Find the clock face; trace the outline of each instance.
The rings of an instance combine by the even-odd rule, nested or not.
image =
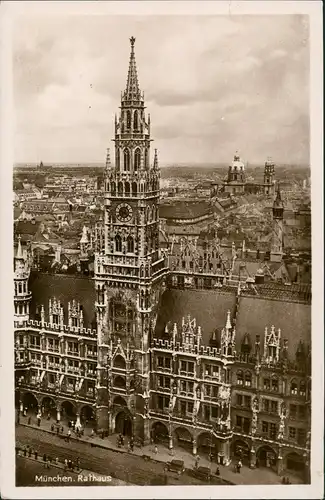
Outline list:
[[[116,208],[116,218],[122,222],[129,222],[132,217],[132,210],[131,206],[125,203],[120,203]]]

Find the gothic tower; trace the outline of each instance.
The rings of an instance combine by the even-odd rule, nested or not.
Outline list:
[[[274,163],[271,158],[268,158],[266,162],[265,161],[264,176],[264,193],[268,195],[269,194],[274,194],[274,190],[275,182],[274,177],[275,171],[275,167]]]
[[[271,247],[270,258],[271,262],[281,262],[283,254],[283,219],[284,207],[283,202],[281,198],[280,187],[279,182],[278,184],[276,198],[273,204],[273,225],[272,234]]]
[[[119,116],[115,118],[115,165],[111,165],[109,149],[106,160],[105,183],[105,249],[95,256],[95,283],[97,294],[96,304],[99,353],[97,391],[97,425],[99,429],[135,435],[145,440],[149,439],[149,406],[150,362],[149,355],[150,339],[154,331],[159,300],[164,286],[164,278],[168,268],[167,260],[159,248],[159,188],[160,174],[156,149],[152,165],[150,161],[150,117],[146,117],[144,96],[139,87],[134,48],[135,40],[132,36],[130,57],[126,88],[122,94]]]
[[[18,247],[16,255],[14,259],[14,319],[15,323],[22,325],[29,319],[29,310],[31,297],[31,293],[28,289],[28,282],[30,271],[28,263],[23,254],[21,246],[21,239],[19,235],[18,242]]]

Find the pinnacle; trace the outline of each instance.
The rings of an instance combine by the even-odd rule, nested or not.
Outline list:
[[[134,48],[135,38],[131,36],[130,41],[131,45],[131,49],[127,81],[126,89],[124,95],[124,99],[128,100],[132,100],[136,99],[137,100],[141,98],[141,94],[138,81],[137,70],[136,65]]]

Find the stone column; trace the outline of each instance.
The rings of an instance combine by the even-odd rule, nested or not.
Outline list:
[[[59,423],[61,419],[61,416],[60,409],[58,406],[57,411],[57,422]]]
[[[169,436],[169,450],[172,450],[173,448],[173,437],[171,433]]]
[[[80,417],[80,413],[77,413],[76,416],[76,427],[80,427],[81,425]]]
[[[250,462],[249,466],[251,469],[255,469],[256,467],[256,450],[254,446],[255,445],[252,445],[250,451]]]
[[[194,438],[192,443],[193,447],[193,455],[196,456],[197,454],[197,442],[195,438]]]

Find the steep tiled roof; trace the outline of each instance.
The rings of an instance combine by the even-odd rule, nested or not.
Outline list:
[[[66,275],[59,275],[36,273],[32,273],[29,282],[29,287],[32,293],[31,312],[31,318],[35,317],[36,309],[36,305],[44,305],[46,320],[48,316],[49,299],[54,297],[61,301],[64,308],[65,318],[65,324],[67,322],[68,301],[72,302],[73,299],[80,303],[83,307],[84,321],[85,327],[90,328],[95,316],[94,304],[95,302],[95,292],[94,283],[91,279]]]
[[[311,307],[307,304],[286,301],[272,300],[266,298],[252,297],[241,297],[239,300],[239,311],[237,315],[236,328],[236,345],[237,351],[240,351],[242,341],[246,333],[250,334],[253,344],[255,341],[255,336],[260,335],[261,346],[263,347],[265,326],[270,329],[273,324],[277,330],[281,328],[281,333],[282,339],[288,339],[288,355],[294,358],[297,346],[300,340],[306,343],[311,343]]]
[[[16,234],[25,235],[32,235],[34,236],[37,232],[39,227],[39,223],[35,223],[28,221],[17,221],[19,222],[15,223],[14,229]]]
[[[181,201],[171,204],[161,204],[159,209],[160,217],[168,219],[189,219],[201,217],[201,216],[212,213],[212,207],[207,202],[203,201],[199,202],[194,202]]]
[[[204,344],[208,345],[212,334],[216,329],[220,329],[224,327],[226,323],[227,311],[230,310],[232,315],[234,311],[235,303],[235,294],[228,293],[224,293],[214,290],[167,290],[163,295],[161,301],[157,320],[155,336],[159,338],[163,336],[165,327],[167,323],[176,323],[180,327],[183,317],[187,318],[188,315],[196,319],[196,324],[202,328],[202,340]]]

